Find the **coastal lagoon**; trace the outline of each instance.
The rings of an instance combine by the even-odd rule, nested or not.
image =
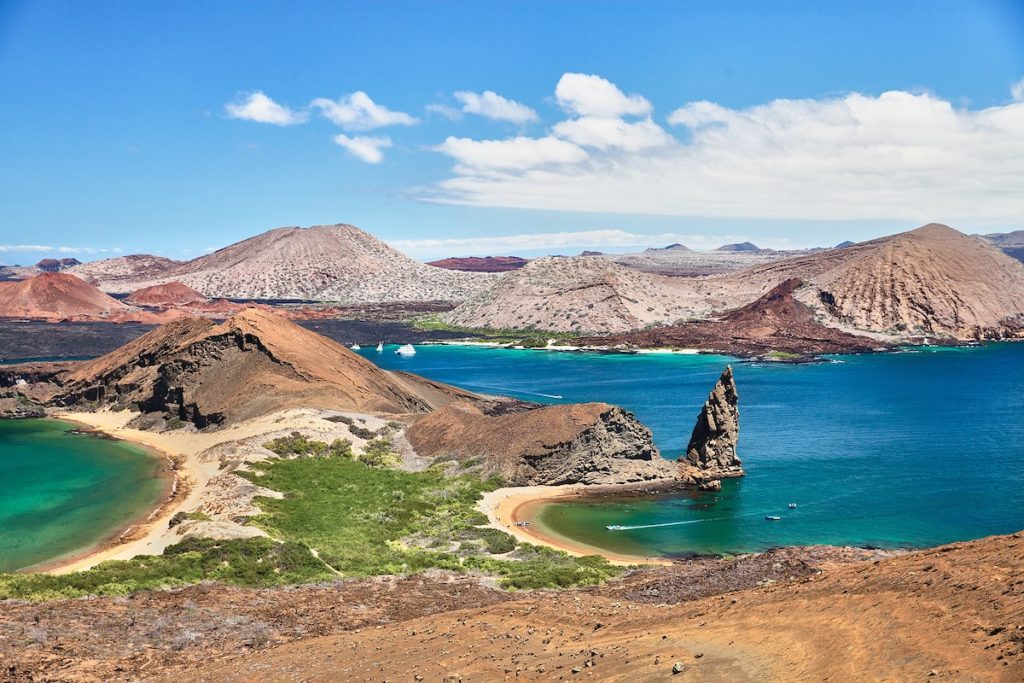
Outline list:
[[[68,422],[46,419],[0,420],[0,571],[12,571],[74,553],[98,544],[147,513],[162,497],[165,485],[158,472],[166,465],[140,447],[126,442],[73,432],[75,425]]]
[[[548,403],[602,401],[625,407],[651,428],[664,457],[681,456],[702,403],[726,364],[733,364],[740,397],[741,429],[739,452],[748,476],[724,481],[721,493],[690,492],[651,499],[550,503],[537,512],[534,524],[579,543],[624,554],[675,556],[691,553],[739,553],[786,545],[827,544],[901,548],[923,547],[1024,529],[1024,344],[996,343],[967,348],[925,347],[890,353],[832,357],[810,364],[747,362],[716,355],[637,355],[551,352],[455,346],[420,346],[411,358],[365,348],[361,353],[384,368],[405,370],[477,391]],[[610,524],[644,528],[609,531]],[[765,515],[780,515],[780,521],[765,521]]]

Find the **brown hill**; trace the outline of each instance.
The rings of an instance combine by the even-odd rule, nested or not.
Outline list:
[[[139,280],[154,278],[181,262],[163,257],[145,254],[137,254],[88,262],[70,268],[69,272],[100,287],[104,291],[114,293],[128,293],[137,288],[128,284]]]
[[[962,339],[1020,335],[1017,319],[1024,314],[1024,265],[982,240],[935,223],[910,231],[817,254],[765,264],[731,276],[737,291],[755,292],[795,276],[811,284],[798,297],[822,315],[826,324],[898,336],[917,335],[949,336]]]
[[[0,317],[17,317],[55,320],[67,320],[89,318],[106,318],[130,312],[129,307],[104,293],[92,285],[72,275],[65,273],[45,273],[20,281],[0,282]]]
[[[496,277],[486,273],[465,273],[437,268],[412,260],[371,235],[353,226],[340,224],[307,228],[289,227],[272,230],[163,271],[153,278],[132,280],[132,289],[177,280],[212,298],[321,300],[354,303],[425,301],[460,301],[484,289]]]
[[[426,265],[453,270],[472,272],[505,272],[524,267],[530,260],[514,256],[489,256],[487,257],[475,257],[449,258],[428,262]]]
[[[634,348],[696,348],[743,356],[759,356],[773,351],[802,357],[831,353],[852,353],[869,351],[881,345],[878,341],[825,326],[817,322],[815,312],[807,305],[797,300],[794,295],[804,284],[796,278],[785,281],[752,303],[728,313],[715,320],[700,321],[648,329],[630,333],[601,337],[581,338],[577,343],[594,346],[624,346]]]
[[[697,281],[666,277],[635,271],[612,262],[603,257],[547,257],[532,261],[523,268],[506,274],[487,291],[465,302],[444,317],[447,321],[458,326],[503,329],[535,328],[542,330],[577,332],[625,332],[653,324],[668,324],[682,318],[726,307],[728,300],[703,290]]]
[[[198,427],[243,420],[290,407],[313,407],[385,414],[421,413],[456,398],[471,398],[472,394],[411,375],[387,372],[336,343],[270,312],[249,308],[220,324],[204,319],[189,318],[169,323],[100,358],[74,365],[55,379],[58,386],[49,402],[69,406],[84,401],[104,403],[139,404],[144,412],[156,412],[195,423]]]
[[[173,306],[208,302],[209,299],[193,289],[177,281],[173,281],[165,284],[153,286],[137,290],[124,300],[134,305],[151,306]]]
[[[705,320],[751,303],[785,281],[795,279],[807,284],[794,294],[823,325],[857,333],[869,333],[892,340],[921,335],[962,339],[1015,337],[1024,336],[1024,265],[979,238],[969,237],[949,227],[933,224],[911,231],[838,249],[824,250],[749,267],[737,272],[702,278],[670,278],[630,270],[597,258],[541,258],[497,281],[491,289],[459,306],[447,316],[447,321],[461,326],[608,333],[626,332],[688,320]],[[808,312],[790,308],[788,318],[776,317],[776,324],[806,324]],[[793,337],[807,336],[804,331],[779,327]],[[787,335],[768,335],[764,341],[774,343]]]

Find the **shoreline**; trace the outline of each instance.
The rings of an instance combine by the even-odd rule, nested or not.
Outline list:
[[[93,426],[81,420],[57,415],[47,415],[41,418],[76,424],[76,431],[84,435],[128,443],[144,452],[146,456],[160,464],[156,476],[162,483],[162,494],[153,506],[149,506],[124,525],[119,526],[110,533],[91,544],[47,560],[18,569],[15,573],[51,573],[58,574],[78,570],[73,567],[128,544],[150,531],[150,527],[160,520],[166,508],[188,490],[181,483],[179,462],[167,452],[155,446],[120,437]]]
[[[122,413],[54,412],[47,417],[83,425],[83,431],[131,443],[153,454],[158,454],[173,465],[173,480],[171,494],[163,499],[160,505],[150,510],[141,523],[137,520],[103,542],[69,556],[61,557],[32,567],[32,571],[39,573],[63,574],[86,570],[103,561],[115,559],[130,559],[136,555],[159,554],[174,541],[168,537],[168,521],[179,511],[187,505],[202,488],[206,476],[184,449],[172,447],[168,439],[160,439],[158,434],[150,434],[124,426],[135,414],[125,411],[122,418]]]
[[[593,487],[583,484],[570,485],[509,487],[497,489],[484,494],[477,506],[488,518],[489,522],[487,526],[508,533],[521,542],[531,543],[562,551],[577,557],[598,555],[604,558],[611,564],[619,566],[670,566],[673,562],[669,558],[621,554],[590,546],[540,529],[536,524],[535,511],[550,502],[587,498],[602,493]],[[530,526],[518,526],[516,522],[530,522]],[[607,487],[598,487],[608,491]]]

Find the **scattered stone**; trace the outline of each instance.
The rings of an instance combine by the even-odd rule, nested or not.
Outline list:
[[[672,675],[676,675],[684,671],[684,665],[680,662],[675,662],[672,667]]]

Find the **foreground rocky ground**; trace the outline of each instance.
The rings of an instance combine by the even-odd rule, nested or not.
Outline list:
[[[215,680],[219,681],[544,680],[665,680],[678,668],[678,680],[902,680],[1014,681],[1024,676],[1024,533],[887,558],[880,552],[820,548],[784,549],[734,561],[696,559],[665,568],[638,571],[604,586],[576,591],[507,593],[473,579],[442,574],[398,579],[368,579],[297,588],[251,591],[208,585],[175,591],[37,604],[7,602],[0,611],[0,681],[42,681]]]

